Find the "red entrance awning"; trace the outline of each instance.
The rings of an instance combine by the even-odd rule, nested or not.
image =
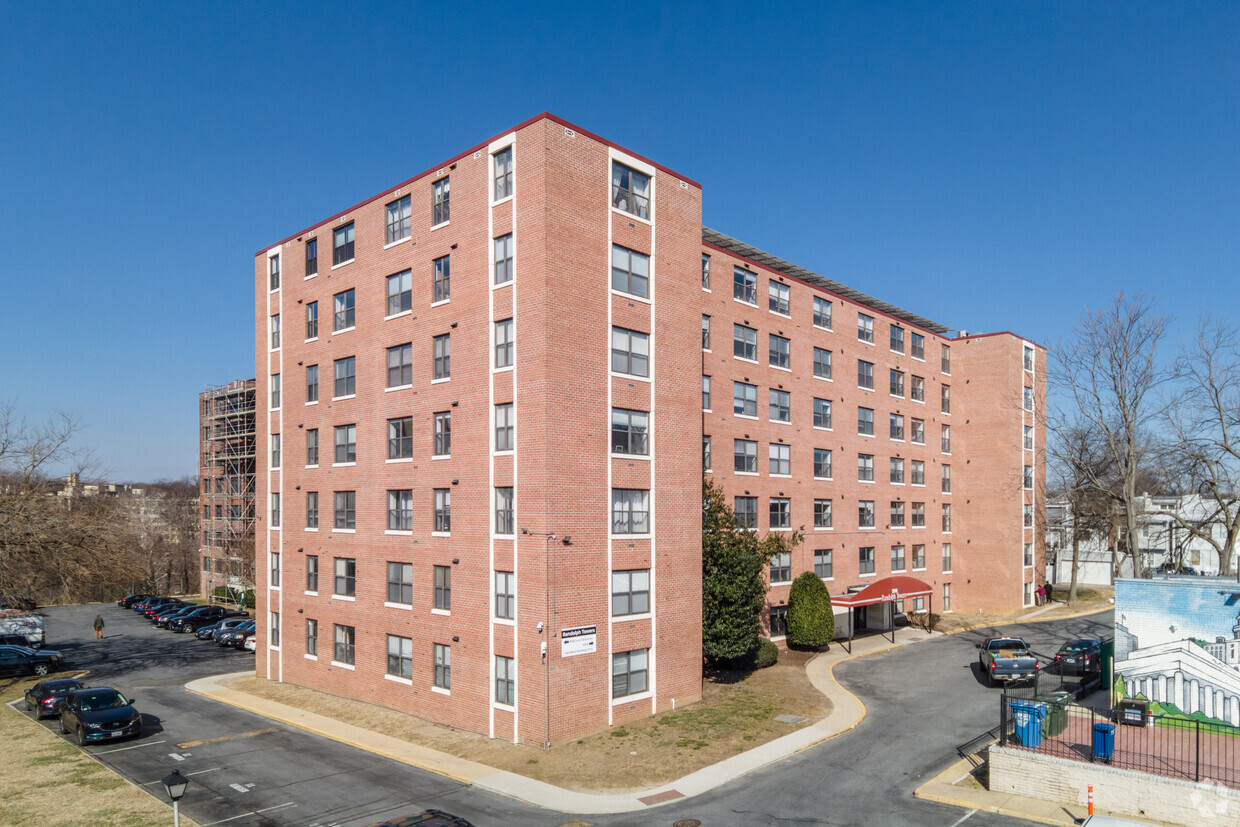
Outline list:
[[[831,597],[832,606],[856,607],[885,602],[892,602],[920,596],[928,596],[933,594],[933,587],[911,576],[896,575],[873,582],[860,591]]]

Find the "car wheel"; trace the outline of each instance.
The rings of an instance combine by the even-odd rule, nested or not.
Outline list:
[[[79,746],[84,746],[88,743],[86,739],[85,729],[79,726],[76,731],[76,735]]]
[[[36,676],[45,676],[50,672],[48,664],[44,663],[38,663],[33,666],[33,671]]]

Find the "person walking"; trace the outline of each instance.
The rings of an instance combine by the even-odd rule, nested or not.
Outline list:
[[[97,613],[95,620],[94,618],[93,626],[95,633],[95,638],[100,640],[103,636],[103,631],[105,623],[101,615]]]
[[[1046,587],[1040,584],[1036,591],[1036,596],[1035,605],[1041,606],[1046,602]]]

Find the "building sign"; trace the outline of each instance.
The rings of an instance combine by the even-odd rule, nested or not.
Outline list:
[[[593,625],[571,628],[560,630],[561,646],[561,657],[595,653],[597,649],[597,628]]]

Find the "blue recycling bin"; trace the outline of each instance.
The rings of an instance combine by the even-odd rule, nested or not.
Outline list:
[[[1010,703],[1013,713],[1015,725],[1015,734],[1021,745],[1031,748],[1040,747],[1042,740],[1042,722],[1048,712],[1045,704],[1036,702],[1015,700]]]
[[[1096,723],[1093,727],[1093,738],[1092,742],[1093,760],[1111,763],[1114,750],[1114,725],[1107,723]]]

